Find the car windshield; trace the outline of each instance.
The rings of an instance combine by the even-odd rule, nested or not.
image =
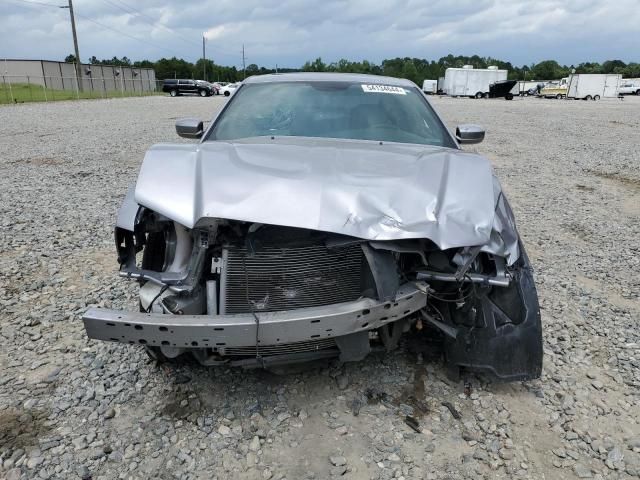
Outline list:
[[[216,123],[207,140],[221,140],[225,141],[264,136],[290,136],[369,140],[442,146],[457,148],[438,117],[417,88],[404,88],[395,86],[340,82],[280,82],[251,84],[244,85],[235,95]]]

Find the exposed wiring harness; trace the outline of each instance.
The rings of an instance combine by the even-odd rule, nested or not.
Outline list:
[[[243,256],[243,266],[245,277],[245,295],[247,303],[250,308],[251,313],[255,320],[256,324],[255,346],[256,348],[256,359],[264,370],[264,361],[260,353],[259,337],[260,325],[260,321],[258,316],[255,311],[253,301],[250,300],[249,293],[249,283],[248,272],[245,259]]]
[[[146,313],[150,313],[153,306],[153,305],[156,301],[169,287],[168,285],[163,285],[158,294],[154,297],[145,311]]]

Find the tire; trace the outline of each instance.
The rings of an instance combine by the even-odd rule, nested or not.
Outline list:
[[[169,93],[171,97],[175,97],[179,95],[178,94],[177,90],[173,89],[169,91]]]
[[[483,98],[488,99],[490,98],[490,94],[487,92],[486,91],[483,95]]]
[[[513,98],[513,94],[509,93],[507,93],[507,95],[505,97],[506,100],[512,100]]]
[[[148,357],[157,364],[161,364],[165,363],[170,360],[163,354],[159,347],[149,346],[144,346],[144,350]]]
[[[475,94],[475,98],[478,99],[482,98],[483,96],[482,92],[478,92]]]
[[[225,91],[224,93],[224,97],[225,95],[226,97],[230,96],[230,92],[229,91]]]
[[[588,95],[583,99],[587,101],[592,100],[592,99],[591,95]]]
[[[557,94],[555,98],[559,100],[562,99],[562,94]]]
[[[600,100],[601,96],[600,98],[600,95],[595,95],[593,98],[594,101],[596,101]]]
[[[640,96],[640,89],[639,89],[634,93],[638,96]]]
[[[207,91],[205,90],[199,90],[198,93],[200,97],[204,97],[208,96]]]

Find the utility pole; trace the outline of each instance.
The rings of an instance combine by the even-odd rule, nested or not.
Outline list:
[[[246,77],[246,73],[245,58],[245,54],[244,43],[242,46],[242,54],[243,72],[243,79],[247,78]]]
[[[78,90],[83,91],[82,81],[82,77],[81,64],[78,44],[74,14],[72,0],[68,0],[68,6],[62,6],[59,8],[68,8],[70,13],[71,24],[73,37],[75,54],[76,60],[75,66],[77,81]]]
[[[206,61],[205,44],[205,40],[206,40],[204,35],[203,33],[202,41],[203,41],[202,45],[203,51],[203,80],[206,81]]]

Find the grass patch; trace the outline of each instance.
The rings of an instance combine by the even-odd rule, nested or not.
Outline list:
[[[159,95],[163,92],[147,91],[89,91],[78,92],[69,90],[58,90],[44,87],[39,85],[21,83],[5,84],[0,82],[0,104],[34,102],[55,101],[85,99],[92,99],[115,98],[141,96]]]

